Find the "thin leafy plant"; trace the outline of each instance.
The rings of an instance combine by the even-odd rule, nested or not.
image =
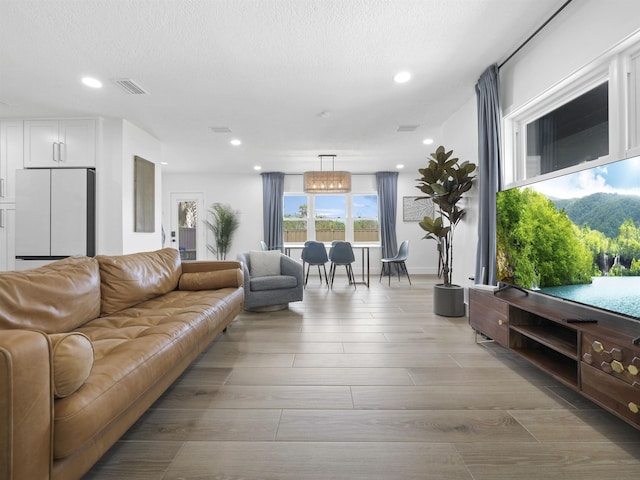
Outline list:
[[[231,205],[219,203],[214,203],[208,211],[211,221],[205,220],[205,225],[212,233],[214,240],[214,244],[207,244],[207,249],[216,256],[216,260],[225,260],[232,244],[233,236],[239,225],[239,218],[240,212],[232,209]]]

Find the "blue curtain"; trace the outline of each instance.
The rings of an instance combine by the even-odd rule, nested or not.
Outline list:
[[[475,275],[475,282],[481,284],[496,285],[496,208],[495,197],[501,186],[501,113],[499,97],[499,73],[497,65],[492,65],[481,75],[476,86],[478,118],[478,170],[479,204],[478,239]]]
[[[269,250],[278,249],[283,249],[283,208],[284,182],[285,174],[281,172],[266,172],[261,174],[263,186],[263,232],[264,240]]]
[[[395,256],[397,252],[396,221],[397,203],[397,186],[398,172],[376,172],[376,176],[380,229],[382,252],[382,258],[386,258]]]

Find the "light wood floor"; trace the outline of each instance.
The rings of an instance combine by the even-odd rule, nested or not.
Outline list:
[[[310,278],[303,302],[292,303],[289,310],[265,314],[243,313],[87,475],[85,479],[170,480],[197,479],[348,480],[461,479],[487,480],[572,479],[609,478],[619,480],[640,478],[640,433],[504,349],[492,344],[476,344],[466,318],[436,317],[432,312],[432,287],[435,277],[413,276],[413,287],[405,279],[390,284],[373,279],[371,288],[347,286],[345,277],[337,278],[332,292]]]

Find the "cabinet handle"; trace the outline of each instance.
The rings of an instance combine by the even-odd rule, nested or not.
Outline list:
[[[592,344],[592,349],[597,353],[601,353],[604,349],[604,348],[603,344],[599,341],[594,341]]]
[[[628,407],[631,412],[635,414],[639,413],[640,411],[640,409],[637,404],[633,402],[629,402]]]
[[[63,142],[58,142],[58,162],[62,162],[63,161],[61,149],[64,144]]]
[[[616,360],[615,359],[612,363],[611,361],[611,366],[614,372],[619,373],[625,372],[624,371],[624,367],[622,363]]]
[[[52,145],[52,158],[54,162],[57,162],[56,155],[56,148],[57,142],[53,142]]]
[[[5,179],[1,178],[0,179],[0,197],[4,198],[5,196]]]
[[[5,209],[0,209],[0,228],[5,228]]]
[[[498,325],[502,326],[504,322],[502,321],[504,320],[500,319],[498,321]]]

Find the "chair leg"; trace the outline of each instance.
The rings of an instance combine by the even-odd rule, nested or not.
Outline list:
[[[307,264],[306,275],[305,274],[304,284],[303,284],[305,288],[307,286],[308,276],[309,274],[310,264]]]
[[[401,264],[403,269],[407,276],[408,280],[410,284],[411,285],[412,285],[410,277],[406,266],[405,262],[402,262]]]
[[[322,266],[324,270],[325,282],[327,284],[327,288],[329,285],[328,279],[327,275],[326,266],[323,264]]]

